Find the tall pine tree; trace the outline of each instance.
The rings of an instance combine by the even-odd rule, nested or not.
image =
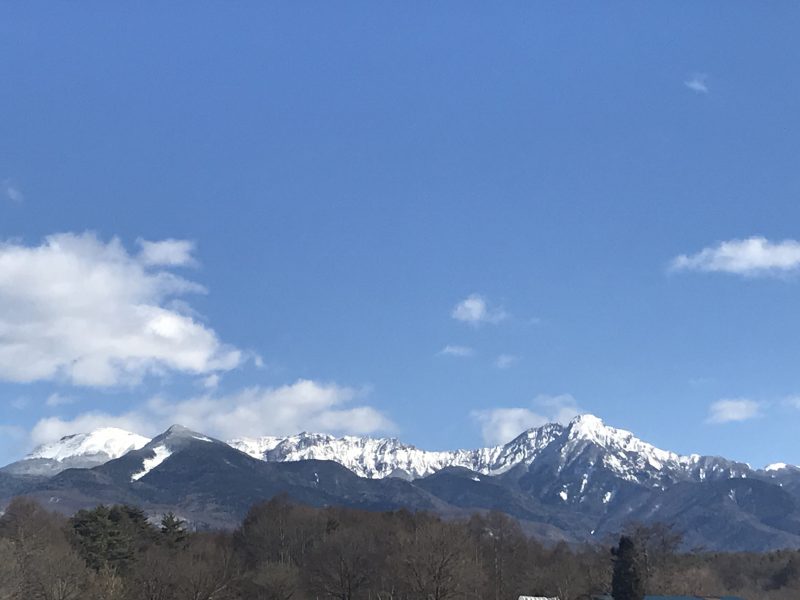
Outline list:
[[[618,547],[612,549],[613,561],[612,595],[615,600],[643,600],[645,593],[644,575],[641,568],[639,557],[634,541],[629,536],[621,536]]]
[[[167,546],[172,549],[183,548],[187,537],[185,522],[177,517],[171,511],[162,516],[161,523],[161,535]]]

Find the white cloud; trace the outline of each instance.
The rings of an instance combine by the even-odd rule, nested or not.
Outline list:
[[[565,424],[584,412],[578,405],[574,397],[570,394],[561,394],[557,395],[540,395],[535,398],[534,403],[544,408],[549,416],[550,421]]]
[[[3,183],[3,190],[7,199],[15,203],[19,204],[24,202],[24,195],[20,188],[14,184],[11,180],[5,180]]]
[[[458,357],[469,357],[474,355],[474,350],[470,347],[458,345],[446,345],[443,349],[439,351],[439,354],[442,355]]]
[[[501,354],[495,359],[494,364],[498,369],[506,369],[510,368],[519,362],[519,357],[513,355],[507,354]]]
[[[81,235],[67,233],[49,236],[39,246],[27,246],[12,242],[0,244],[0,379],[16,382],[62,379],[76,385],[111,386],[139,381],[145,374],[172,371],[203,375],[234,368],[242,362],[242,352],[221,343],[214,331],[170,302],[180,295],[205,291],[202,286],[146,263],[142,258],[130,255],[117,238],[105,243],[89,232]]]
[[[800,396],[789,396],[791,397],[784,398],[782,402],[783,405],[800,410]]]
[[[204,378],[201,383],[203,387],[209,390],[213,390],[218,387],[221,379],[218,373],[214,373]]]
[[[176,402],[154,397],[140,408],[120,415],[95,412],[83,414],[69,420],[53,417],[40,420],[31,433],[32,442],[43,443],[74,433],[90,431],[99,427],[112,426],[152,436],[177,423],[224,440],[244,436],[287,435],[308,431],[361,435],[394,430],[395,426],[386,416],[374,407],[364,404],[352,404],[364,395],[364,391],[335,384],[326,384],[308,380],[299,380],[292,384],[273,388],[253,387],[228,395],[208,394]]]
[[[479,423],[484,443],[491,445],[498,445],[508,442],[525,430],[541,426],[548,423],[556,422],[564,424],[582,412],[574,398],[568,394],[554,396],[540,395],[531,403],[531,407],[498,408],[476,411],[472,411],[471,416]]]
[[[508,315],[502,307],[490,307],[487,300],[482,296],[478,294],[472,294],[458,303],[453,309],[451,313],[452,318],[469,324],[476,325],[483,323],[489,323],[496,324],[506,319]]]
[[[45,401],[45,405],[49,407],[55,407],[73,404],[75,400],[71,397],[65,396],[61,394],[57,393],[52,393]]]
[[[497,408],[492,410],[476,411],[472,413],[473,418],[479,422],[483,439],[485,443],[493,446],[503,444],[511,440],[525,430],[543,425],[548,422],[548,418],[527,408]]]
[[[761,404],[755,401],[747,399],[725,399],[713,402],[709,408],[707,423],[719,424],[731,422],[739,422],[749,420],[760,416]]]
[[[800,266],[800,241],[790,240],[774,243],[762,237],[752,237],[748,239],[724,241],[713,247],[708,247],[693,255],[681,255],[672,260],[671,270],[682,271],[721,272],[746,276],[775,275],[796,271]]]
[[[691,75],[688,79],[684,81],[684,85],[689,89],[697,93],[708,94],[709,90],[707,83],[708,75],[703,73],[696,73]]]
[[[182,266],[190,266],[195,264],[193,253],[195,249],[195,244],[187,240],[169,239],[158,241],[149,241],[140,239],[136,241],[141,247],[139,258],[142,263],[149,266],[169,266],[173,267]]]

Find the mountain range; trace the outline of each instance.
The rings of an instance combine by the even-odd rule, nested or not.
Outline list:
[[[126,502],[136,504],[155,514],[172,510],[199,528],[231,527],[237,523],[252,504],[282,494],[311,505],[342,505],[375,510],[399,509],[430,510],[449,516],[463,516],[476,511],[499,510],[517,518],[529,532],[549,541],[604,541],[631,522],[668,523],[683,534],[685,547],[721,550],[762,550],[800,546],[800,469],[780,463],[761,469],[719,457],[674,454],[642,441],[628,431],[607,426],[596,416],[582,414],[565,425],[553,423],[527,431],[500,447],[433,453],[390,439],[303,433],[288,437],[241,438],[224,442],[177,425],[152,439],[119,429],[108,428],[72,435],[39,447],[21,460],[0,469],[0,506],[19,493],[30,496],[66,514],[99,503]]]

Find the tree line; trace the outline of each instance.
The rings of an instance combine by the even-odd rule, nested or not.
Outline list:
[[[652,594],[740,595],[745,598],[777,600],[800,598],[800,552],[740,553],[679,552],[681,538],[665,526],[633,526],[611,552],[609,545],[546,545],[527,536],[516,521],[500,513],[477,514],[466,520],[444,520],[430,513],[405,511],[371,512],[340,508],[312,508],[276,498],[252,508],[239,527],[233,532],[192,532],[173,514],[164,515],[156,525],[141,509],[129,506],[99,506],[67,518],[50,512],[28,499],[14,499],[0,518],[0,600],[304,600],[308,599],[367,600],[514,600],[520,595],[557,596],[563,600],[578,600],[613,590],[621,600]]]

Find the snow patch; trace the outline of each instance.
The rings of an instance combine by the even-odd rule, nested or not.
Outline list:
[[[135,473],[131,476],[131,481],[138,481],[147,474],[166,460],[172,453],[165,445],[160,445],[153,449],[154,456],[143,460],[143,470]]]
[[[765,467],[765,471],[770,472],[778,471],[783,470],[788,468],[790,466],[786,463],[774,463]]]

